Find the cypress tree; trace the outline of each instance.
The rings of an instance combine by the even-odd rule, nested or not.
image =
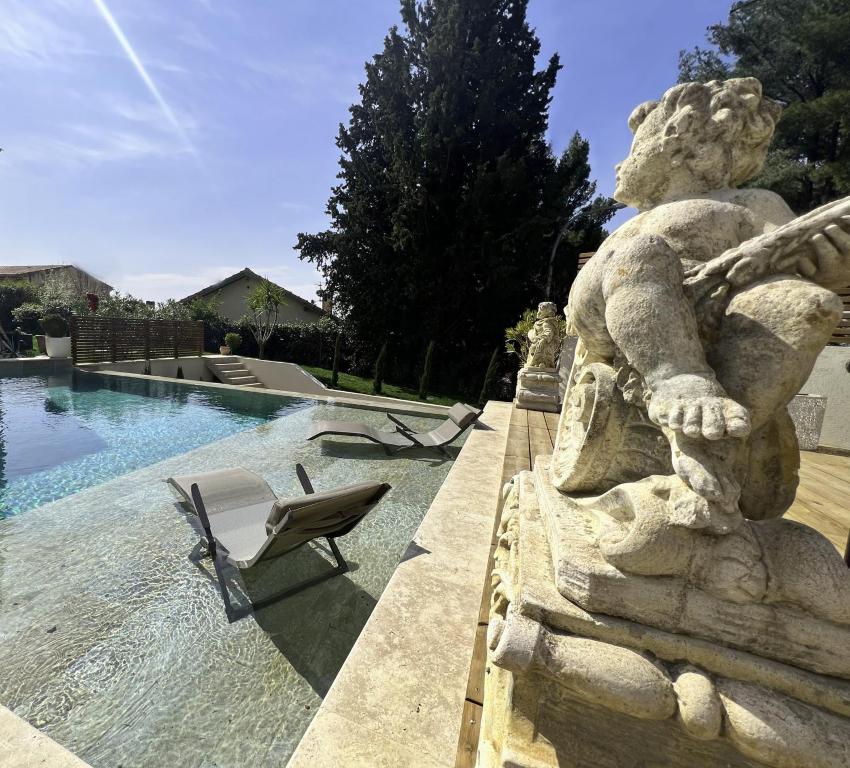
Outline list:
[[[351,106],[349,123],[339,128],[340,183],[333,188],[328,206],[332,226],[324,232],[298,235],[299,256],[316,264],[347,323],[359,357],[373,357],[379,340],[392,332],[403,338],[441,339],[442,367],[456,375],[455,388],[474,387],[483,361],[470,352],[492,342],[523,308],[538,303],[545,290],[552,246],[567,221],[576,237],[562,237],[562,249],[591,250],[601,241],[602,226],[612,213],[608,200],[596,197],[587,162],[587,143],[577,136],[560,159],[553,154],[546,140],[549,103],[560,65],[557,54],[537,70],[540,42],[526,20],[527,0],[402,0],[402,29],[391,28],[382,51],[367,64],[359,102]],[[398,349],[393,365],[408,380],[416,375],[417,351],[409,344]],[[557,300],[564,302],[569,274],[556,271]],[[558,257],[556,267],[570,260]]]
[[[422,374],[420,378],[418,396],[420,400],[427,400],[427,396],[431,375],[433,351],[435,343],[432,339],[428,345],[426,352]]]
[[[333,361],[332,368],[331,387],[335,389],[338,385],[341,342],[341,331],[338,331],[335,339]]]
[[[382,346],[375,365],[375,369],[372,389],[374,394],[382,394],[382,388],[385,371],[387,352],[387,341]]]
[[[483,407],[486,403],[494,385],[498,366],[499,354],[500,348],[496,347],[491,356],[485,375],[482,387],[478,400],[478,406]]]

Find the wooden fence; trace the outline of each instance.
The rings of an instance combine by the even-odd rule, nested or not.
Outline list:
[[[850,285],[849,287],[836,291],[843,303],[843,312],[838,324],[834,330],[827,344],[836,345],[850,345]],[[578,263],[579,272],[594,254],[594,252],[579,253]]]
[[[92,315],[88,316],[73,316],[71,322],[72,354],[74,363],[113,362],[128,360],[203,355],[204,321],[176,321],[115,318]]]

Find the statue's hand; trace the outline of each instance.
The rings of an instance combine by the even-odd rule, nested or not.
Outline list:
[[[850,281],[850,216],[845,215],[819,233],[812,236],[809,242],[811,253],[808,259],[803,255],[798,262],[798,271],[805,277],[827,288],[844,288]]]
[[[690,438],[703,438],[709,440],[718,440],[724,437],[744,437],[750,433],[750,418],[748,410],[729,397],[719,383],[711,376],[692,374],[682,374],[660,381],[653,387],[648,410],[649,418],[658,425],[682,433]]]

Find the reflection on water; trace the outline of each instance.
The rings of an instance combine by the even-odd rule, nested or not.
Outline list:
[[[310,401],[225,389],[196,387],[151,380],[106,376],[75,370],[59,376],[13,376],[0,378],[0,516],[19,513],[127,472],[258,425],[290,411],[308,406]]]

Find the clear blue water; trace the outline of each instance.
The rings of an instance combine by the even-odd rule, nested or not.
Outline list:
[[[0,517],[12,516],[132,471],[264,423],[285,414],[312,405],[311,401],[233,390],[198,387],[158,381],[107,376],[75,370],[60,376],[13,376],[0,378]]]

